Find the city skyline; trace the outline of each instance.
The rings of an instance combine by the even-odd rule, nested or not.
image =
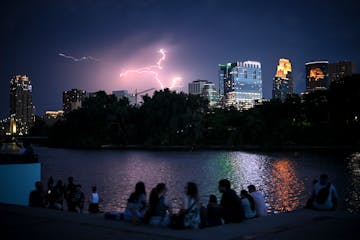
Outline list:
[[[31,78],[34,88],[33,101],[38,113],[42,113],[46,110],[62,109],[61,95],[63,91],[74,88],[84,89],[90,92],[105,90],[109,93],[116,90],[127,89],[131,92],[136,88],[140,90],[157,87],[156,82],[148,76],[138,76],[128,79],[131,84],[119,77],[121,72],[150,65],[158,60],[157,50],[163,48],[167,50],[167,57],[161,77],[168,79],[181,76],[183,80],[183,92],[189,82],[198,79],[205,79],[217,83],[218,63],[251,59],[262,63],[263,97],[271,98],[272,82],[278,58],[288,58],[292,61],[295,92],[299,93],[305,90],[305,63],[324,59],[330,62],[345,60],[360,62],[357,44],[360,34],[356,27],[359,22],[355,9],[356,1],[348,1],[325,4],[321,1],[294,3],[290,10],[278,12],[275,19],[273,15],[284,2],[266,2],[256,1],[251,3],[212,1],[108,1],[95,1],[90,4],[83,2],[64,1],[60,3],[40,1],[35,3],[29,3],[25,1],[2,1],[0,5],[0,27],[2,35],[0,54],[1,63],[0,78],[0,118],[8,117],[9,111],[9,79],[16,74],[26,74]],[[321,7],[322,11],[309,10],[309,5]],[[234,27],[240,29],[242,25],[242,30],[233,32]],[[286,36],[278,40],[285,30]],[[226,10],[227,14],[217,14]],[[251,37],[245,32],[252,32]]]

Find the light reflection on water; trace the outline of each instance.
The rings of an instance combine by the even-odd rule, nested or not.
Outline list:
[[[342,165],[344,159],[336,160],[342,164],[330,164],[329,159],[324,160],[321,156],[303,155],[298,156],[291,153],[277,154],[272,154],[220,151],[178,152],[125,151],[96,151],[36,148],[42,163],[42,176],[44,183],[51,175],[56,180],[60,178],[66,181],[68,176],[74,176],[76,182],[82,184],[84,193],[89,196],[90,187],[95,184],[98,188],[100,194],[104,201],[101,206],[104,211],[124,209],[127,199],[137,181],[144,181],[148,192],[159,182],[167,183],[169,197],[174,209],[178,209],[182,203],[184,187],[187,181],[193,181],[198,184],[202,203],[206,205],[209,194],[220,196],[217,190],[217,182],[223,178],[228,178],[237,192],[251,184],[255,185],[264,193],[268,206],[268,211],[272,213],[290,211],[303,206],[310,192],[311,180],[323,172],[329,173],[337,187],[344,184],[341,180],[346,175],[346,171],[352,172],[355,178],[349,177],[352,185],[345,190],[340,192],[341,197],[351,195],[351,199],[359,199],[359,164],[360,154],[353,156],[346,167]],[[352,210],[359,206],[359,200],[347,206]]]

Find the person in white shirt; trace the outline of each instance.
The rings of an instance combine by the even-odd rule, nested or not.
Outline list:
[[[327,174],[322,174],[320,177],[320,181],[314,184],[313,189],[312,195],[313,203],[313,208],[319,210],[334,210],[337,208],[338,196],[334,185],[329,182],[329,178]]]
[[[98,213],[99,211],[99,195],[98,195],[96,186],[93,186],[92,189],[92,193],[90,197],[89,210],[88,208],[89,213]]]
[[[256,191],[256,187],[254,185],[250,185],[247,187],[250,194],[253,198],[255,202],[256,216],[260,217],[263,216],[267,216],[267,209],[266,207],[264,195],[260,192],[258,191]]]

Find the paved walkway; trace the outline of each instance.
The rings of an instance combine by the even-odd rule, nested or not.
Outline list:
[[[200,230],[174,230],[163,228],[158,228],[147,226],[134,226],[129,223],[105,220],[102,215],[92,216],[93,215],[71,213],[45,209],[39,209],[29,208],[11,205],[0,204],[0,231],[1,239],[12,239],[57,240],[63,239],[70,240],[74,239],[79,240],[102,239],[106,240],[115,239],[119,240],[126,239],[152,239],[156,240],[169,239],[217,239],[242,240],[265,239],[304,239],[308,240],[313,239],[324,239],[328,240],[335,239],[357,239],[360,235],[360,215],[341,212],[319,212],[308,210],[303,210],[250,220],[237,224],[231,224]]]

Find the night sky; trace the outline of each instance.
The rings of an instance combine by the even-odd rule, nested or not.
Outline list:
[[[134,69],[156,64],[161,55],[158,51],[161,47],[167,50],[166,59],[162,63],[163,69],[159,70],[159,77],[166,86],[170,86],[172,78],[180,76],[183,80],[181,85],[177,89],[187,91],[187,83],[196,79],[205,79],[217,82],[218,64],[233,61],[255,60],[262,63],[263,92],[265,98],[270,98],[272,82],[278,59],[282,57],[289,58],[293,65],[296,92],[304,91],[305,84],[305,62],[313,60],[353,60],[360,66],[360,22],[358,1],[239,1],[222,0],[217,1],[177,0],[159,1],[155,0],[93,1],[78,0],[42,1],[7,1],[1,0],[0,8],[0,118],[6,117],[9,110],[9,79],[16,73],[28,74],[33,83],[33,100],[38,114],[43,114],[45,110],[56,110],[62,108],[62,91],[73,88],[78,88],[90,91],[105,90],[109,92],[113,90],[127,89],[131,91],[160,87],[151,74],[133,74],[120,78],[120,73],[128,69]],[[74,57],[74,59],[63,57],[60,53]],[[80,61],[73,61],[84,56],[88,57]]]

